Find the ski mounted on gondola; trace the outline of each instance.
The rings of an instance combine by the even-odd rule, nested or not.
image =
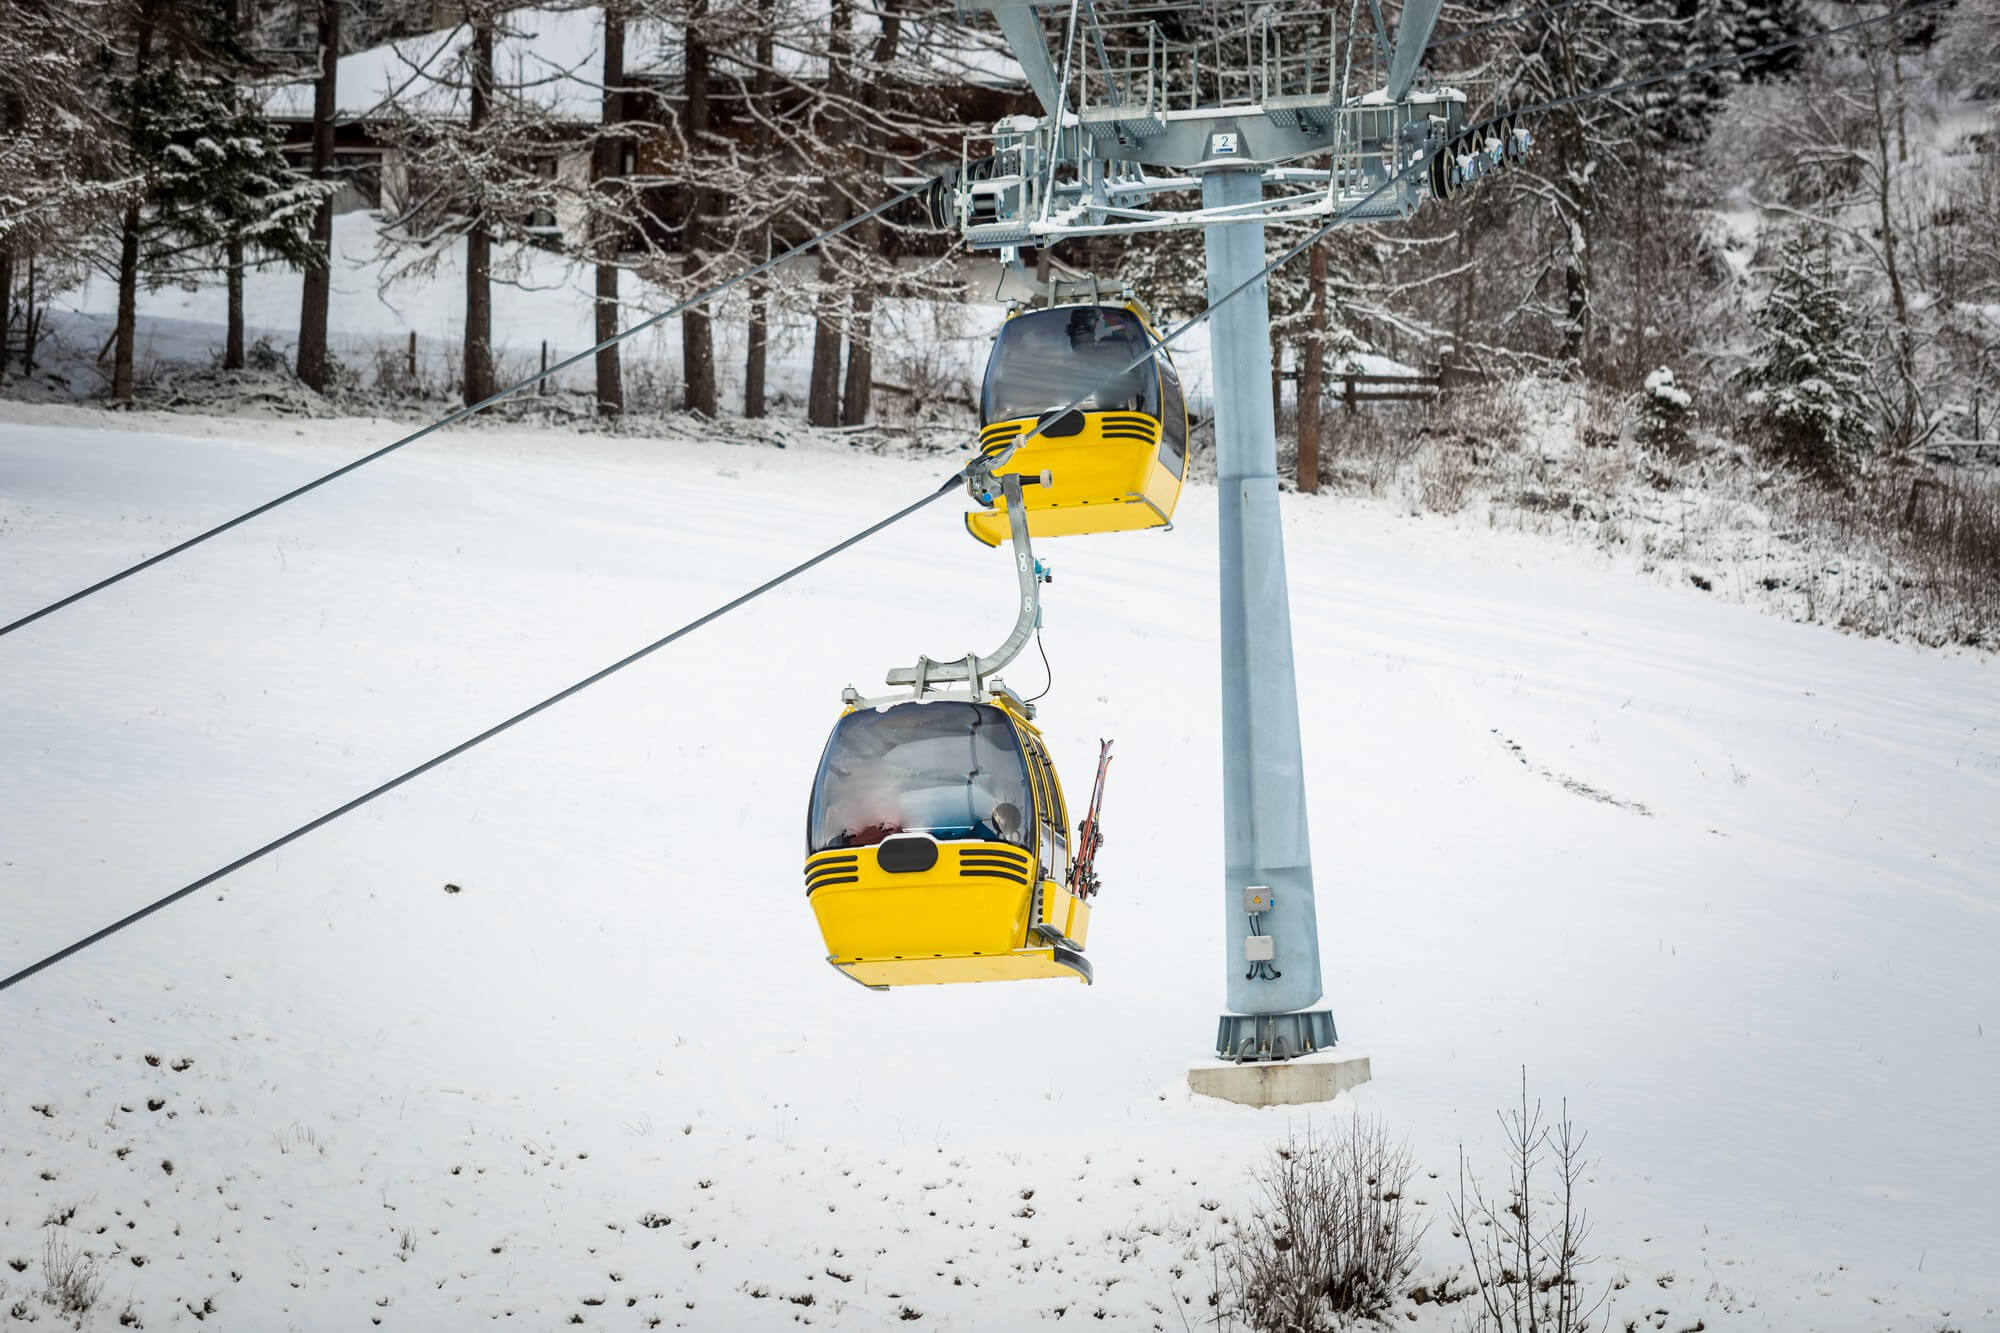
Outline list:
[[[1086,901],[1098,892],[1100,885],[1095,869],[1095,857],[1103,842],[1100,820],[1101,804],[1112,744],[1109,739],[1101,739],[1100,754],[1089,806],[1078,830],[1078,842],[1071,868],[1070,890],[1079,900]]]

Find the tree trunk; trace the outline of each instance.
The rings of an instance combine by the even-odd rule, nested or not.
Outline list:
[[[140,200],[135,197],[128,205],[123,216],[118,281],[118,299],[114,338],[115,348],[112,387],[114,398],[129,403],[134,389],[134,348],[136,329],[136,293],[141,221]],[[133,99],[129,109],[132,131],[136,137],[141,114],[138,91],[149,67],[153,28],[153,10],[151,4],[143,3],[138,8],[134,64]]]
[[[596,220],[597,238],[595,341],[602,343],[616,335],[619,324],[619,270],[616,263],[620,238],[620,218],[611,201],[617,187],[612,183],[622,171],[623,139],[601,132],[596,147],[599,194],[604,201]],[[603,80],[602,117],[605,128],[623,121],[625,18],[613,4],[604,8],[605,36],[602,75]],[[616,418],[624,411],[621,356],[618,345],[601,348],[595,355],[596,407],[599,417]]]
[[[313,224],[313,240],[323,265],[304,272],[297,356],[297,377],[317,392],[324,392],[327,382],[327,334],[331,272],[332,199],[320,203]],[[341,0],[320,0],[318,34],[321,65],[315,88],[312,157],[312,177],[322,182],[330,176],[334,158],[337,74],[340,49]]]
[[[8,365],[13,308],[14,268],[13,252],[11,246],[0,244],[0,382],[3,382]]]
[[[226,331],[223,369],[241,369],[245,364],[244,341],[244,250],[242,240],[233,238],[227,243],[226,298]]]
[[[872,397],[872,320],[875,292],[865,285],[853,297],[841,415],[841,425],[858,426],[868,422]]]
[[[1297,399],[1298,441],[1297,488],[1302,493],[1316,493],[1319,488],[1320,408],[1326,330],[1329,324],[1326,245],[1322,242],[1313,246],[1309,253],[1309,286],[1312,314],[1301,351]]]
[[[15,261],[12,243],[0,239],[0,383],[4,383],[9,359],[9,342],[13,320],[13,296],[15,280]],[[0,143],[10,138],[24,118],[18,95],[9,94],[0,98]]]
[[[1584,371],[1591,352],[1590,324],[1590,282],[1587,219],[1594,219],[1594,187],[1587,178],[1575,188],[1574,212],[1560,214],[1567,227],[1567,251],[1564,273],[1566,310],[1565,357]],[[1567,19],[1560,25],[1559,62],[1565,92],[1572,94],[1582,91],[1578,68],[1574,30]]]
[[[486,202],[480,199],[466,237],[466,311],[463,352],[463,396],[467,407],[483,400],[494,392],[491,340],[491,236],[485,217]],[[493,84],[493,29],[489,22],[479,21],[473,29],[469,128],[475,138],[488,122]]]
[[[112,387],[113,396],[121,402],[130,402],[134,386],[134,349],[136,318],[136,292],[140,235],[140,210],[136,201],[127,206],[123,221],[119,268],[114,363]]]
[[[768,292],[760,278],[752,284],[751,300],[747,337],[744,400],[744,416],[750,419],[760,419],[766,415],[766,382],[768,331]]]
[[[1884,270],[1890,287],[1891,301],[1897,324],[1897,368],[1903,391],[1899,422],[1895,423],[1895,444],[1906,448],[1915,442],[1921,410],[1916,391],[1913,329],[1897,251],[1897,234],[1892,214],[1893,194],[1893,170],[1889,161],[1888,135],[1879,64],[1872,51],[1869,63],[1877,154],[1875,163],[1877,204]],[[1895,63],[1897,59],[1892,38],[1887,45],[1886,58]]]
[[[243,321],[244,246],[240,236],[231,236],[226,244],[226,327],[223,369],[240,369],[244,366]],[[226,0],[225,7],[226,24],[232,35],[242,34],[239,0]]]
[[[46,307],[37,308],[37,266],[35,254],[31,251],[26,258],[26,273],[23,303],[21,368],[24,375],[32,375],[35,368],[35,356],[42,325],[46,315]],[[1975,425],[1977,422],[1977,398],[1975,394]]]
[[[823,289],[819,297],[814,329],[813,352],[809,385],[808,421],[815,426],[838,425],[842,335],[839,294],[832,286],[840,280],[831,260],[822,258],[819,271]],[[842,219],[844,211],[835,203],[821,218],[829,227]]]
[[[840,390],[841,314],[845,301],[840,288],[842,279],[830,245],[822,246],[819,270],[820,292],[815,324],[807,419],[815,426],[835,426],[841,418]],[[828,54],[828,95],[836,103],[829,115],[829,138],[839,141],[847,119],[838,108],[838,101],[846,97],[851,86],[849,61],[852,51],[852,0],[832,0]],[[823,187],[822,230],[838,225],[851,215],[851,203],[846,193],[847,182],[836,182],[834,171],[829,170]]]
[[[708,14],[707,0],[691,0],[685,36],[686,136],[688,209],[684,235],[684,273],[691,293],[706,281],[708,191],[693,184],[700,179],[710,125],[709,86],[709,50],[703,26]],[[711,320],[705,310],[697,305],[683,314],[684,408],[711,418],[718,412]]]
[[[1641,382],[1651,368],[1648,363],[1647,336],[1650,273],[1647,230],[1648,205],[1647,188],[1651,175],[1650,153],[1642,133],[1639,150],[1639,169],[1635,185],[1636,208],[1635,213],[1636,232],[1633,250],[1632,279],[1634,291],[1634,347],[1635,361],[1634,378]]]
[[[870,416],[872,397],[872,319],[877,295],[875,283],[867,280],[854,297],[841,416],[842,425],[864,425]],[[882,0],[879,37],[872,54],[872,69],[861,94],[869,107],[879,107],[882,84],[896,55],[900,39],[902,0]],[[879,173],[870,170],[866,156],[879,139],[879,133],[871,129],[854,143],[852,175],[865,197],[878,198],[886,191]],[[866,262],[872,264],[881,257],[882,224],[878,215],[858,227],[858,244]]]
[[[765,415],[769,304],[767,280],[760,277],[750,282],[750,308],[746,350],[744,401],[744,417],[757,420]],[[756,73],[753,85],[753,99],[759,113],[757,126],[753,133],[752,160],[767,161],[771,150],[768,101],[771,88],[775,35],[774,26],[775,0],[759,0],[757,8]],[[763,228],[765,259],[774,251],[771,230],[768,224]]]
[[[1582,230],[1576,220],[1570,219],[1570,249],[1564,268],[1564,276],[1566,303],[1565,358],[1581,368],[1585,355],[1585,324],[1588,302],[1587,289],[1580,250]]]

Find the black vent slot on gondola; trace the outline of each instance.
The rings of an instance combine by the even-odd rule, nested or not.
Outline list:
[[[938,861],[938,846],[930,837],[892,837],[883,841],[878,848],[878,863],[883,871],[893,873],[919,873],[933,869]]]
[[[1044,437],[1053,438],[1073,437],[1082,433],[1086,425],[1086,419],[1081,411],[1071,410],[1062,414],[1048,413],[1043,415],[1041,433]]]

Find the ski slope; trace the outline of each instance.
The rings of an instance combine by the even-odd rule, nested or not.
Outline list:
[[[613,680],[0,997],[0,1307],[39,1316],[45,1236],[95,1258],[103,1287],[84,1327],[281,1329],[548,1327],[1013,1329],[1067,1321],[1178,1331],[1208,1317],[1213,1244],[1252,1203],[1258,1161],[1307,1119],[1379,1114],[1426,1166],[1410,1193],[1431,1224],[1416,1285],[1464,1264],[1441,1213],[1460,1149],[1485,1177],[1504,1171],[1497,1111],[1528,1083],[1590,1131],[1591,1283],[1611,1285],[1615,1328],[2000,1329],[2000,682],[1991,659],[1928,653],[1762,617],[1553,544],[1337,497],[1284,497],[1328,994],[1346,1046],[1372,1055],[1376,1081],[1327,1108],[1256,1111],[1190,1098],[1183,1070],[1208,1047],[1222,990],[1214,489],[1192,486],[1171,533],[1048,541],[1046,732],[1075,789],[1101,735],[1114,737],[1091,989],[1062,982],[867,993],[828,969],[799,881],[804,799],[843,685],[872,686],[890,665],[990,648],[1012,619],[1005,560],[964,537],[953,497]],[[0,642],[0,972],[10,971],[470,735],[933,488],[955,461],[871,456],[836,436],[739,423],[664,439],[480,430],[439,436]],[[0,620],[9,619],[401,433],[388,423],[203,420],[0,403]],[[1449,1329],[1471,1306],[1399,1310],[1399,1327]],[[1031,695],[1043,677],[1032,655],[1006,674]]]

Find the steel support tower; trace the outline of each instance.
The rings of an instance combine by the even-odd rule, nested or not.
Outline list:
[[[1407,0],[1391,45],[1377,0],[1349,4],[1344,34],[1337,9],[1243,10],[1239,27],[1221,4],[1195,0],[1184,8],[1202,35],[1169,39],[1158,0],[960,0],[963,10],[992,16],[1047,114],[1007,119],[937,182],[929,202],[934,222],[960,231],[970,245],[1018,260],[1021,246],[1045,247],[1065,238],[1200,228],[1205,237],[1218,474],[1224,815],[1223,890],[1226,1002],[1213,1049],[1228,1060],[1283,1060],[1333,1047],[1337,1035],[1323,989],[1277,476],[1268,291],[1258,276],[1266,264],[1266,223],[1347,224],[1398,220],[1526,149],[1526,133],[1465,139],[1465,94],[1423,82],[1419,68],[1441,0]],[[1198,208],[1162,202],[1199,190]]]
[[[1332,1047],[1336,1035],[1330,1011],[1315,1008],[1323,990],[1277,474],[1268,294],[1262,282],[1219,309],[1210,326],[1218,496],[1224,817],[1224,927],[1227,1007],[1216,1036],[1219,1055],[1281,1057]],[[1265,264],[1264,226],[1256,221],[1209,225],[1204,234],[1210,304],[1258,275]],[[1262,199],[1262,172],[1254,168],[1210,170],[1201,177],[1204,207],[1227,208]]]

